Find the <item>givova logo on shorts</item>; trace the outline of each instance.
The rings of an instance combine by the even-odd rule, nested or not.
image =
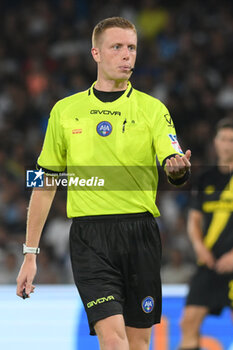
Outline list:
[[[110,295],[112,296],[110,296],[99,298],[97,300],[89,302],[88,304],[87,302],[87,308],[90,308],[99,304],[113,300],[115,300],[114,296]]]
[[[151,313],[154,308],[154,299],[150,296],[146,296],[148,297],[144,298],[141,305],[142,305],[142,308],[145,313]]]

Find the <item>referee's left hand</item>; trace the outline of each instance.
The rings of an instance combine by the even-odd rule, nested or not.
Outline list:
[[[191,155],[191,151],[189,150],[187,150],[183,156],[177,155],[176,156],[166,160],[166,164],[165,169],[167,176],[169,176],[174,179],[176,179],[180,178],[190,169],[191,165],[190,161]]]

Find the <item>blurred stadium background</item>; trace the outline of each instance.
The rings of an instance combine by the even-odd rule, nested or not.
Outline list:
[[[89,1],[81,0],[1,0],[0,5],[0,194],[0,297],[5,302],[0,302],[0,325],[6,320],[16,328],[20,325],[23,336],[28,337],[30,332],[28,318],[34,319],[40,311],[40,322],[34,324],[43,339],[43,318],[48,319],[45,309],[50,302],[43,303],[48,293],[52,306],[51,313],[59,307],[62,322],[61,304],[68,305],[67,297],[71,296],[71,303],[67,307],[74,328],[75,317],[82,312],[79,300],[74,290],[68,252],[68,235],[70,222],[65,215],[65,193],[58,192],[41,239],[41,253],[38,257],[38,272],[35,282],[38,286],[38,295],[23,303],[15,297],[15,280],[22,260],[21,245],[24,241],[26,215],[30,192],[25,190],[25,169],[34,167],[41,148],[50,110],[57,100],[79,91],[87,89],[96,78],[96,68],[90,54],[92,28],[102,18],[119,15],[130,19],[138,28],[139,42],[136,69],[131,80],[134,87],[160,99],[168,107],[174,120],[182,148],[192,150],[192,161],[194,172],[204,166],[214,164],[215,158],[211,140],[214,134],[214,126],[218,120],[233,113],[233,2],[229,0],[175,0],[134,0]],[[158,199],[161,216],[158,221],[163,244],[163,259],[162,274],[163,284],[187,284],[194,270],[194,253],[187,237],[186,222],[190,184],[181,191],[169,187],[162,179]],[[233,334],[232,327],[224,326],[223,339],[216,331],[225,321],[224,315],[220,322],[209,327],[221,346],[213,345],[206,350],[233,349],[233,335],[231,341],[227,334]],[[169,338],[174,337],[174,342],[159,346],[161,350],[173,350],[177,346],[179,333],[178,322],[183,300],[179,302],[164,303],[164,310],[172,310],[179,304],[179,311],[175,311],[176,319],[169,331]],[[0,326],[0,345],[9,345],[8,350],[18,348],[16,344],[5,343],[7,335]],[[94,345],[81,345],[70,340],[71,348],[94,349]],[[26,312],[24,307],[29,310],[32,299],[36,300],[35,312]],[[39,296],[42,284],[55,286],[48,288],[46,293]],[[42,347],[46,350],[52,348],[52,344]],[[80,337],[85,337],[81,329]],[[71,325],[64,322],[64,327]]]

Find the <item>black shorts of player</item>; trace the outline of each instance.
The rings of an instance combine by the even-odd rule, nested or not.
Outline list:
[[[74,279],[87,314],[91,335],[95,335],[94,325],[97,321],[113,315],[122,314],[126,326],[138,328],[149,328],[154,324],[160,322],[161,312],[161,283],[160,276],[161,254],[161,242],[158,227],[154,217],[149,212],[141,213],[84,217],[74,218],[70,232],[70,243],[71,259]]]
[[[218,274],[213,270],[211,270],[205,266],[200,266],[197,270],[192,279],[190,285],[190,289],[187,297],[186,304],[187,305],[205,306],[209,309],[209,313],[215,315],[219,315],[224,307],[229,306],[233,309],[233,274]]]

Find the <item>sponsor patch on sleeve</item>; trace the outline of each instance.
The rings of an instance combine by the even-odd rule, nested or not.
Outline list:
[[[177,136],[173,134],[168,134],[169,137],[171,141],[171,143],[173,147],[178,153],[182,153],[183,155],[183,152],[181,148],[177,139]]]

